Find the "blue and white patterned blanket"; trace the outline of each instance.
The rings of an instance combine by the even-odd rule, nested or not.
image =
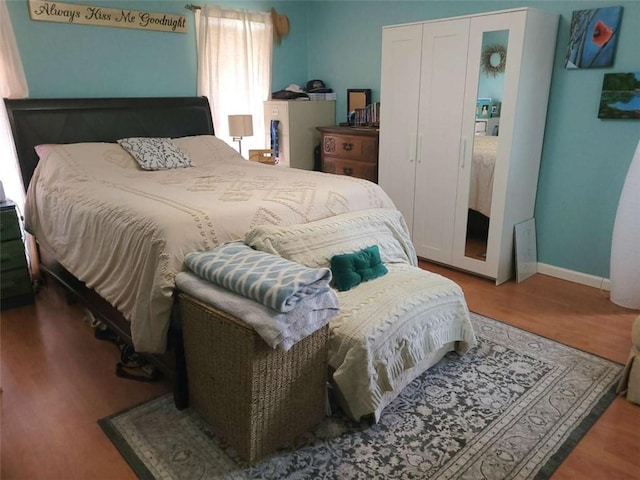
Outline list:
[[[256,301],[248,299],[199,277],[191,271],[184,271],[176,275],[176,286],[183,292],[208,304],[233,315],[254,329],[271,348],[277,348],[285,352],[298,342],[326,325],[333,318],[339,314],[339,300],[334,290],[310,297],[303,301],[292,311],[285,313],[278,312]]]
[[[275,255],[255,250],[242,242],[231,242],[205,252],[193,252],[185,255],[185,265],[201,278],[243,296],[254,300],[278,312],[289,312],[306,299],[330,291],[331,271],[327,268],[310,268]]]

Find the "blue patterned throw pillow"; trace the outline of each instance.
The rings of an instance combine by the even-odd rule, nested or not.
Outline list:
[[[142,169],[147,170],[157,170],[178,168],[182,168],[191,166],[191,161],[177,145],[175,145],[169,138],[136,137],[130,138],[119,139],[118,142],[126,151],[132,155]]]

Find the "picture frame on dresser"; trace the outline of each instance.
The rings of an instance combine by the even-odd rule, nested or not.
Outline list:
[[[361,108],[359,109],[366,108],[371,102],[371,89],[347,89],[347,121],[349,125],[353,125],[354,121],[352,117],[356,109]]]

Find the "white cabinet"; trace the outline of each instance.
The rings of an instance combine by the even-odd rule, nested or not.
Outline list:
[[[511,277],[513,269],[513,226],[533,216],[538,173],[558,21],[558,15],[529,8],[522,8],[404,25],[383,27],[379,167],[379,183],[390,196],[407,221],[418,256],[492,278],[501,283]],[[476,136],[476,103],[483,93],[478,91],[483,45],[497,32],[508,38],[502,92],[499,137]],[[469,219],[475,208],[475,197],[483,194],[475,184],[488,186],[484,201],[490,207],[479,209],[489,225],[483,237],[479,239],[481,252],[473,252]]]
[[[278,136],[279,144],[279,165],[295,168],[310,170],[314,170],[314,149],[320,142],[320,133],[315,127],[335,125],[335,101],[272,100],[264,102],[265,118],[265,129],[266,135],[265,142],[266,148],[270,148],[271,140],[270,128],[271,120],[279,120]]]
[[[459,126],[462,120],[469,19],[433,23],[426,29],[422,24],[383,29],[383,38],[381,90],[380,158],[378,183],[390,196],[407,221],[419,256],[450,264],[455,213],[455,186],[458,170],[456,160],[459,154],[460,136]]]

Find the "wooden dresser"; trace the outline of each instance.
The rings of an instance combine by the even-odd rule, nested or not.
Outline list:
[[[352,176],[376,182],[378,178],[378,153],[379,133],[377,128],[361,127],[345,127],[334,126],[330,127],[317,127],[322,135],[321,144],[322,148],[321,157],[321,172]]]

